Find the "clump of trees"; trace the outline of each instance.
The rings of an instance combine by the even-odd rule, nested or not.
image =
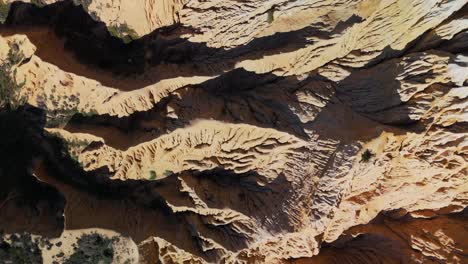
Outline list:
[[[14,234],[8,237],[10,239],[6,239],[0,235],[0,259],[1,263],[19,263],[17,264],[25,263],[42,263],[43,261],[41,253],[39,246],[40,241],[36,238],[33,238],[29,233],[22,234]]]
[[[17,72],[14,66],[21,62],[24,58],[24,56],[20,50],[18,44],[12,44],[7,57],[0,66],[0,109],[7,109],[14,110],[25,103],[25,97],[21,96],[21,90],[24,85],[24,82],[20,83],[16,82],[16,74]]]
[[[77,243],[73,245],[74,249],[74,253],[63,263],[67,264],[97,263],[104,264],[109,264],[113,263],[114,253],[114,244],[120,240],[116,237],[109,238],[96,233],[86,234],[82,236],[78,239]]]

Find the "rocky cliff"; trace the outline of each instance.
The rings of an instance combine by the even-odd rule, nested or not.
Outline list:
[[[6,102],[0,114],[3,146],[0,177],[9,184],[0,191],[1,225],[4,249],[13,247],[23,231],[33,234],[41,260],[73,263],[93,243],[93,251],[104,245],[127,249],[123,255],[106,252],[96,257],[115,263],[468,263],[467,225],[468,185],[468,0],[203,0],[56,0],[4,1],[0,2],[4,22],[0,29],[1,77],[18,84],[18,108]],[[52,258],[46,241],[68,245]]]

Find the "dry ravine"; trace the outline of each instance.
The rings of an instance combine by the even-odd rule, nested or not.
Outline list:
[[[114,263],[119,264],[160,263],[468,263],[468,75],[468,0],[54,0],[0,0],[0,263]]]

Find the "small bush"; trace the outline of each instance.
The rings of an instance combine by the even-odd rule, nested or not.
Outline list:
[[[45,5],[46,4],[41,1],[43,0],[31,0],[31,3],[39,7],[44,7]]]
[[[115,37],[122,39],[124,43],[128,43],[138,38],[139,37],[135,30],[132,29],[125,23],[121,24],[118,24],[109,26],[108,29],[110,34]]]
[[[368,162],[374,154],[368,149],[366,149],[361,155],[361,161],[364,162]]]
[[[163,173],[164,176],[166,177],[171,175],[175,173],[174,172],[170,170],[165,170]]]
[[[25,98],[21,97],[20,94],[21,90],[25,83],[16,83],[16,70],[12,69],[15,65],[19,63],[23,60],[24,56],[20,51],[18,46],[14,44],[10,48],[7,59],[0,65],[0,108],[17,109],[21,105],[25,103]]]
[[[74,3],[77,5],[81,5],[86,12],[89,12],[89,6],[91,5],[92,1],[93,0],[74,0]]]
[[[82,115],[88,117],[95,116],[99,115],[98,111],[96,109],[92,108],[89,109],[83,112],[78,112]]]
[[[149,175],[149,180],[155,180],[157,177],[157,175],[155,171],[154,170],[150,170],[149,172],[150,176]]]
[[[0,23],[5,23],[6,20],[8,16],[9,12],[9,4],[5,3],[4,0],[0,0]]]
[[[57,127],[64,127],[69,121],[78,111],[76,106],[75,106],[71,108],[59,109],[48,112],[46,127],[54,128]],[[48,107],[44,106],[43,107],[46,111],[47,110],[46,108]]]
[[[78,164],[82,167],[83,167],[83,165],[79,158],[79,156],[82,150],[89,146],[90,142],[86,140],[75,139],[68,141],[64,141],[68,150],[68,153],[70,157],[71,158]]]
[[[273,8],[267,11],[267,22],[271,24],[274,20],[274,10]]]

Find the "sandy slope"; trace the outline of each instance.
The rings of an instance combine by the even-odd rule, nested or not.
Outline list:
[[[85,64],[76,58],[78,46],[65,47],[64,42],[86,37],[55,21],[41,27],[6,25],[0,32],[0,56],[4,61],[10,48],[17,44],[26,58],[15,66],[17,80],[26,80],[22,91],[29,104],[43,110],[47,118],[46,138],[43,143],[50,156],[41,157],[45,165],[35,169],[36,176],[64,194],[66,202],[64,236],[92,227],[108,229],[132,238],[138,245],[140,262],[185,263],[281,263],[294,260],[304,264],[310,261],[363,263],[403,261],[421,263],[439,262],[466,263],[466,213],[461,213],[468,204],[467,130],[468,114],[467,0],[458,0],[266,1],[141,1],[95,1],[87,8],[93,18],[109,24],[125,22],[141,35],[151,34],[125,47],[132,54],[143,54],[142,73],[123,76],[92,63]],[[152,32],[180,22],[179,28],[169,32]],[[169,53],[182,56],[180,60],[162,56]],[[60,38],[55,33],[59,29],[65,32]],[[56,143],[64,147],[55,153]],[[162,55],[155,63],[153,54]],[[107,45],[103,39],[95,45]]]

